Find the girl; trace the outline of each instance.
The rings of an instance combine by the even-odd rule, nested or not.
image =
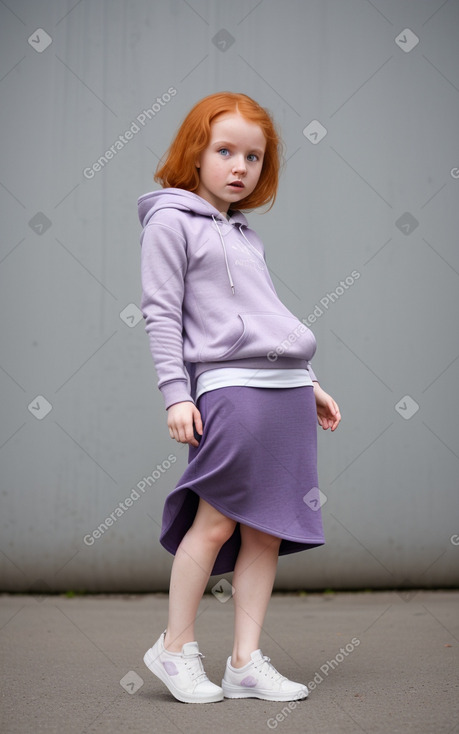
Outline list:
[[[267,269],[263,245],[240,211],[275,203],[280,163],[280,141],[269,113],[247,95],[222,92],[201,99],[187,115],[154,179],[164,188],[141,196],[138,203],[143,232],[141,238],[142,312],[167,416],[170,438],[189,445],[188,466],[164,505],[160,543],[175,556],[171,570],[168,626],[144,656],[144,662],[178,700],[185,702],[215,702],[227,697],[287,701],[307,698],[308,688],[281,675],[259,648],[259,639],[276,572],[278,557],[324,544],[317,475],[317,424],[335,431],[341,419],[338,405],[320,386],[309,362],[317,349],[313,333],[280,302]],[[194,633],[196,612],[210,575],[219,575],[233,570],[234,643],[220,687],[207,679]]]

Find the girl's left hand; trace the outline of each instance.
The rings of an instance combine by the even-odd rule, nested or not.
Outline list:
[[[339,407],[332,397],[325,392],[320,386],[318,382],[314,382],[313,388],[316,401],[318,423],[325,431],[330,427],[332,432],[337,428],[341,418]]]

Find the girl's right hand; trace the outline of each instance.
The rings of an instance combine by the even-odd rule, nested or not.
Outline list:
[[[195,424],[197,433],[202,435],[203,429],[201,415],[195,404],[190,401],[184,401],[171,405],[168,409],[168,416],[167,423],[169,430],[170,436],[179,442],[187,443],[198,448],[199,444],[194,435],[194,431],[193,424]]]

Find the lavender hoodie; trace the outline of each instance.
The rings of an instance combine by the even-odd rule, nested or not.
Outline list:
[[[158,386],[164,397],[166,409],[176,402],[195,401],[197,377],[204,371],[220,367],[275,368],[307,368],[313,381],[317,379],[309,363],[317,349],[314,334],[286,308],[277,295],[267,268],[263,244],[240,211],[230,211],[229,222],[215,207],[196,194],[177,188],[166,188],[142,195],[138,201],[139,218],[143,228],[141,236],[141,273],[142,289],[141,308],[158,379]]]

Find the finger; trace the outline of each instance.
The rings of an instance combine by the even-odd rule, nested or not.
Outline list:
[[[182,425],[180,425],[177,430],[177,440],[181,442],[181,443],[185,443],[187,442],[186,435],[185,427]]]
[[[187,443],[192,446],[197,447],[199,446],[199,442],[197,440],[194,435],[193,427],[191,427],[191,433],[187,428],[186,435],[186,443]]]
[[[171,438],[178,440],[178,433],[177,428],[175,423],[170,423],[172,424],[168,424],[168,428]]]
[[[336,403],[335,403],[332,398],[329,403],[328,408],[329,413],[333,416],[335,416],[338,411],[338,409]]]
[[[201,415],[198,409],[196,409],[194,413],[194,423],[197,431],[201,436],[203,432],[203,425]]]
[[[333,425],[332,430],[333,431],[337,428],[339,424],[341,419],[341,416],[338,411],[338,415]]]
[[[186,443],[190,444],[194,445],[193,444],[196,440],[194,436],[193,424],[190,425],[192,426],[187,426],[185,433],[185,439]]]
[[[185,444],[198,445],[194,435],[193,426],[193,422],[189,423],[187,422],[180,427],[179,434],[180,442]]]

